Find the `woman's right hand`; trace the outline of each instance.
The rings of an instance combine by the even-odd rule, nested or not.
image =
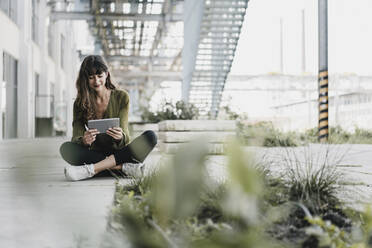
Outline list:
[[[89,145],[90,146],[96,139],[96,135],[100,133],[99,132],[97,129],[90,129],[86,131],[85,130],[82,140],[85,145]]]

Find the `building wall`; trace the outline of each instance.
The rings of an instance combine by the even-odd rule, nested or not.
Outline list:
[[[330,81],[331,83],[329,101],[329,126],[340,126],[344,129],[352,131],[356,128],[372,129],[371,123],[372,121],[372,77],[344,76],[333,76]],[[303,130],[316,127],[318,126],[318,98],[313,94],[309,98],[294,102],[273,107],[275,117],[280,118],[284,118],[288,121],[281,128],[285,130]]]
[[[16,59],[18,63],[18,81],[17,106],[18,118],[16,130],[17,138],[33,138],[39,122],[46,123],[51,127],[51,131],[50,135],[55,135],[56,122],[65,123],[62,128],[67,135],[71,135],[72,97],[71,91],[74,91],[74,83],[79,59],[75,49],[74,36],[70,21],[58,21],[54,23],[49,22],[50,11],[45,0],[34,1],[39,3],[36,13],[37,13],[38,24],[36,30],[36,42],[33,38],[33,22],[32,1],[15,0],[17,3],[17,16],[16,20],[11,20],[3,10],[0,10],[0,29],[4,35],[0,40],[0,51],[1,55],[0,66],[0,78],[2,83],[3,79],[3,52],[7,53]],[[48,49],[49,38],[48,29],[48,24],[53,26],[50,30],[53,32],[51,46],[52,54],[49,54]],[[61,34],[65,37],[64,51],[63,53],[64,59],[63,68],[61,64]],[[0,117],[0,140],[5,135],[2,133],[3,121]],[[3,101],[4,91],[3,87],[0,87],[0,103]],[[38,92],[37,91],[36,81],[39,77]],[[55,104],[51,104],[53,99]],[[60,120],[62,115],[63,120]]]

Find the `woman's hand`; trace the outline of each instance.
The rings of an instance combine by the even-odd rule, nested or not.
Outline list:
[[[118,141],[122,140],[123,136],[122,129],[119,127],[112,127],[114,128],[110,128],[106,131],[106,135],[107,134],[112,137],[114,138],[114,140]]]
[[[96,139],[96,135],[100,133],[99,132],[97,129],[90,129],[86,131],[85,130],[82,140],[85,145],[89,145],[90,146]]]

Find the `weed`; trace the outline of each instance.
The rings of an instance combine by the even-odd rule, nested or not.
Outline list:
[[[339,203],[338,199],[336,197],[336,193],[339,187],[337,183],[340,179],[342,175],[336,166],[342,159],[345,154],[341,155],[337,152],[330,153],[330,147],[326,145],[310,146],[304,147],[301,153],[295,151],[290,149],[284,149],[285,153],[283,160],[286,179],[289,189],[289,199],[292,201],[296,201],[301,202],[313,212],[318,213],[325,209],[334,206]]]

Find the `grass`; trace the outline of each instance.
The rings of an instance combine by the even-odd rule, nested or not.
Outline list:
[[[274,127],[271,122],[261,122],[254,124],[246,124],[240,121],[238,124],[237,134],[242,144],[250,146],[278,147],[293,147],[305,145],[312,143],[319,143],[318,138],[318,128],[309,129],[303,132],[284,132]],[[367,129],[355,128],[355,132],[349,132],[343,129],[339,126],[329,127],[329,137],[328,144],[372,144],[372,131]]]
[[[338,183],[342,176],[336,165],[342,160],[342,156],[332,156],[331,151],[329,146],[326,145],[322,147],[315,147],[307,146],[302,149],[302,158],[293,150],[285,149],[284,158],[286,179],[289,189],[289,200],[302,203],[313,212],[318,213],[322,212],[322,210],[340,204],[336,197],[337,190],[339,189]]]

